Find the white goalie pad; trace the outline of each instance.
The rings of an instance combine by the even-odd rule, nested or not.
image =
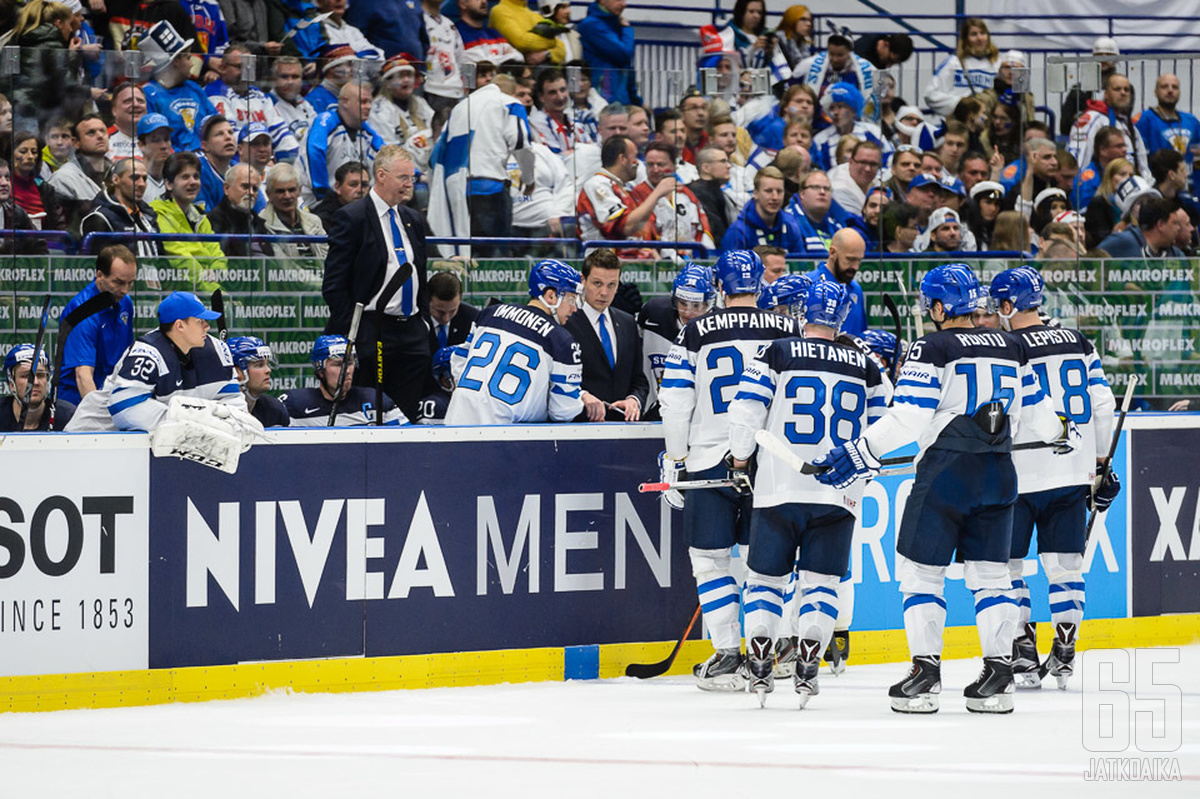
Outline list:
[[[202,464],[232,474],[236,472],[241,453],[248,449],[256,437],[265,437],[261,423],[247,412],[225,404],[199,398],[175,396],[170,401],[167,414],[151,435],[151,451],[157,457],[172,456]]]

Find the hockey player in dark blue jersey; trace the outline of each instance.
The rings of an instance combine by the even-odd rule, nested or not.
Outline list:
[[[349,343],[346,337],[338,335],[322,335],[317,338],[310,353],[310,359],[319,382],[318,386],[296,389],[280,397],[290,417],[292,427],[326,427],[340,387],[342,399],[338,403],[334,427],[374,425],[377,421],[376,392],[371,388],[352,385],[353,374],[357,365],[356,355],[349,363],[345,361]],[[408,419],[387,394],[382,394],[382,421],[385,426],[396,426],[408,424]]]
[[[807,275],[790,273],[785,273],[772,283],[764,285],[757,304],[759,308],[802,319],[808,292],[814,282]]]
[[[13,347],[4,358],[4,374],[11,397],[0,401],[0,433],[8,432],[62,430],[70,420],[75,409],[74,404],[59,399],[56,404],[53,427],[46,400],[49,380],[49,355],[43,347],[35,363],[33,344],[24,343]],[[24,429],[19,427],[27,395],[29,400]],[[28,390],[30,380],[34,381],[32,391]]]
[[[1012,645],[1019,611],[1008,592],[1011,588],[1008,570],[1013,509],[1017,496],[1017,478],[1011,455],[1014,433],[1047,443],[1060,438],[1064,429],[1034,374],[1021,341],[1006,332],[973,328],[973,315],[986,297],[973,272],[964,264],[949,264],[933,268],[920,283],[922,306],[938,329],[913,344],[898,378],[892,409],[861,436],[836,447],[812,465],[828,469],[816,477],[820,482],[841,487],[879,472],[881,456],[916,439],[919,446],[914,485],[901,519],[897,541],[896,571],[904,601],[904,621],[913,663],[908,675],[889,690],[893,710],[905,713],[936,713],[941,684],[940,663],[946,607],[943,595],[946,568],[957,558],[963,561],[966,586],[974,593],[976,618],[985,663],[981,676],[964,690],[968,711],[1004,713],[1013,711]]]
[[[260,338],[252,336],[230,337],[227,342],[233,357],[238,379],[251,414],[266,427],[287,427],[290,423],[287,409],[279,399],[267,393],[271,388],[271,373],[278,365],[269,346]]]
[[[799,335],[799,326],[793,318],[756,308],[764,267],[761,258],[751,250],[724,252],[716,266],[718,284],[726,305],[686,324],[669,354],[659,395],[667,450],[660,456],[662,482],[675,482],[685,469],[691,478],[710,479],[732,476],[726,461],[729,445],[729,409],[744,367],[772,340]],[[716,652],[693,671],[702,690],[743,690],[745,683],[741,638],[739,587],[731,572],[732,546],[748,544],[751,503],[748,474],[743,468],[733,473],[740,487],[690,491],[685,505],[677,492],[667,492],[663,499],[675,507],[683,506],[683,522],[705,622]]]
[[[794,684],[802,709],[818,691],[817,674],[821,656],[832,640],[837,609],[837,589],[848,569],[852,537],[865,483],[835,489],[793,469],[770,451],[760,451],[755,483],[744,608],[750,688],[763,702],[774,687],[777,630],[784,613],[785,595],[798,553],[800,597]],[[853,345],[835,340],[851,304],[843,285],[827,281],[812,286],[807,293],[803,312],[804,338],[776,339],[743,371],[734,401],[730,406],[730,451],[734,468],[745,468],[756,447],[754,434],[763,429],[791,445],[797,456],[806,460],[827,451],[829,447],[858,437],[868,424],[885,413],[893,388],[874,361]],[[791,632],[791,619],[786,620],[785,635]]]
[[[445,346],[436,350],[433,356],[431,370],[435,388],[419,402],[417,424],[444,424],[454,386],[451,365],[453,347]]]
[[[649,386],[649,392],[646,403],[647,411],[642,414],[642,421],[660,421],[657,397],[667,356],[679,332],[687,323],[711,310],[716,294],[709,267],[688,262],[674,279],[672,292],[669,296],[651,298],[642,308],[637,317],[638,326],[642,337],[643,367]]]
[[[1053,675],[1063,689],[1073,669],[1076,636],[1084,614],[1084,563],[1087,505],[1106,510],[1121,488],[1114,472],[1091,492],[1112,435],[1115,401],[1094,346],[1077,330],[1046,325],[1039,316],[1044,284],[1039,273],[1030,266],[1002,271],[990,283],[991,300],[1003,326],[1022,340],[1032,368],[1057,413],[1077,427],[1081,437],[1071,454],[1050,457],[1040,448],[1021,448],[1012,455],[1018,476],[1018,498],[1014,508],[1010,571],[1012,586],[1009,595],[1019,606],[1020,617],[1013,649],[1013,669],[1017,687],[1039,688],[1044,673]],[[1036,625],[1030,623],[1030,594],[1022,573],[1036,524],[1038,553],[1049,584],[1050,611],[1055,637],[1047,662],[1040,665],[1036,642]],[[1035,439],[1019,433],[1015,440],[1020,446]]]
[[[862,338],[885,372],[890,373],[899,355],[899,342],[895,334],[887,331],[871,329],[864,332]]]

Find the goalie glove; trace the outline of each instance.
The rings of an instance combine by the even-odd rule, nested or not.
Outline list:
[[[684,461],[678,461],[668,457],[666,451],[659,453],[660,481],[666,483],[674,484],[684,477],[686,473]],[[673,489],[663,492],[662,499],[667,505],[677,510],[683,510],[685,501],[683,493]]]
[[[166,415],[151,435],[151,451],[157,457],[172,456],[202,464],[232,474],[236,471],[241,452],[249,448],[256,438],[265,438],[261,423],[243,409],[206,399],[176,395],[171,398]]]
[[[1121,488],[1118,475],[1110,469],[1107,473],[1098,478],[1092,494],[1090,503],[1093,509],[1099,512],[1106,512],[1119,493]]]
[[[815,475],[815,479],[822,484],[829,485],[842,490],[853,484],[857,479],[870,477],[878,474],[882,466],[881,462],[872,454],[866,442],[861,440],[857,443],[850,441],[811,462],[812,466],[824,469]]]
[[[746,497],[751,496],[753,492],[749,463],[742,467],[734,467],[734,459],[731,453],[726,455],[725,459],[725,463],[728,469],[728,477],[733,483],[732,488],[739,496]]]
[[[1081,435],[1075,422],[1060,413],[1058,417],[1062,425],[1062,429],[1058,438],[1051,442],[1053,454],[1064,455],[1069,454],[1075,450],[1077,444],[1081,439]]]

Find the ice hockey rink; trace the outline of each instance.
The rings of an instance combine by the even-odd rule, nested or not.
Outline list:
[[[852,666],[838,678],[822,670],[821,693],[799,712],[788,680],[769,698],[766,710],[749,694],[702,694],[687,677],[536,683],[336,695],[276,693],[254,699],[0,716],[0,776],[4,797],[161,797],[506,796],[521,797],[878,796],[1045,797],[1060,795],[1200,796],[1200,645],[1186,648],[1108,652],[1131,667],[1113,674],[1129,691],[1096,696],[1114,709],[1101,721],[1110,740],[1112,718],[1158,722],[1157,730],[1128,728],[1129,747],[1121,753],[1085,749],[1085,717],[1097,718],[1099,703],[1086,703],[1078,671],[1067,690],[1021,691],[1013,715],[983,717],[965,711],[960,690],[977,675],[978,660],[947,661],[943,667],[942,709],[936,716],[904,716],[890,711],[885,689],[905,672],[902,664]],[[1108,781],[1089,780],[1096,758],[1123,758],[1105,765]],[[1124,781],[1148,773],[1153,776],[1177,775],[1183,779],[1131,785]],[[1149,751],[1150,734],[1178,747],[1172,751]]]

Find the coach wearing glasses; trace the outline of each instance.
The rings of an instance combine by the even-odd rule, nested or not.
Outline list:
[[[377,377],[376,356],[378,342],[383,346],[383,390],[411,420],[415,420],[427,373],[431,369],[428,279],[426,269],[426,237],[432,235],[424,216],[403,204],[412,198],[415,168],[411,155],[396,144],[381,148],[374,161],[375,184],[365,196],[338,209],[329,232],[329,250],[326,258],[322,292],[331,312],[324,332],[348,335],[355,302],[362,302],[366,307],[355,344],[360,366],[355,375],[355,384],[374,386]],[[411,270],[401,268],[410,263]]]

